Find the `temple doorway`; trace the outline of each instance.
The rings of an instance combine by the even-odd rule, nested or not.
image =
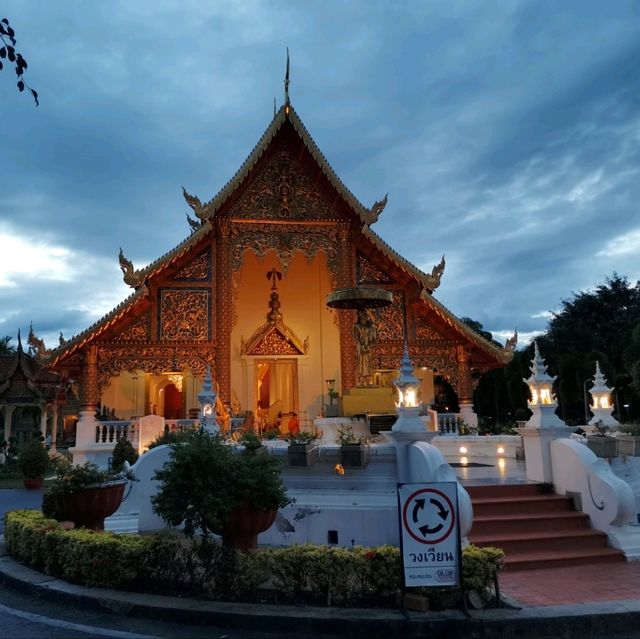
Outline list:
[[[164,408],[163,415],[165,419],[179,419],[183,418],[182,410],[183,404],[183,393],[178,389],[174,383],[169,383],[164,388]]]
[[[296,360],[273,359],[256,361],[255,372],[256,412],[264,428],[273,428],[277,427],[284,432],[287,428],[289,419],[293,414],[298,412],[298,373]]]

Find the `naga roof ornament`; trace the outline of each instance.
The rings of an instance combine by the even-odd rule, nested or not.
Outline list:
[[[203,221],[206,217],[205,207],[197,196],[192,195],[186,191],[186,189],[182,185],[183,195],[185,200],[188,205],[194,212],[197,218]]]
[[[367,226],[369,226],[375,223],[386,206],[388,198],[388,193],[380,200],[375,202],[367,212],[363,216],[364,221]]]
[[[30,327],[27,342],[29,346],[37,360],[41,360],[46,358],[52,352],[48,349],[46,347],[43,339],[38,338],[33,329],[32,323],[30,323]],[[21,346],[21,341],[19,340],[20,348]]]
[[[430,274],[427,275],[423,278],[425,286],[430,293],[433,293],[434,290],[438,288],[441,282],[441,278],[444,272],[445,268],[445,256],[443,255],[440,263],[434,266]]]
[[[191,230],[191,234],[195,233],[202,226],[203,222],[202,220],[198,220],[194,219],[187,213],[186,212],[186,217]]]
[[[121,247],[120,246],[119,257],[119,264],[123,274],[123,281],[129,286],[136,289],[143,283],[142,277],[135,270],[131,261],[126,258]]]
[[[504,351],[513,352],[516,347],[518,339],[518,332],[515,328],[514,333],[511,337],[507,339],[503,348]]]

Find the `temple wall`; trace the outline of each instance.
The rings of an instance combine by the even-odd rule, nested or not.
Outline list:
[[[136,374],[125,372],[117,377],[112,378],[107,388],[102,391],[100,398],[100,402],[102,406],[107,406],[111,409],[115,409],[118,418],[123,419],[129,419],[133,417],[138,417],[147,414],[145,403],[145,373],[141,371]]]
[[[296,359],[298,366],[298,391],[300,420],[304,424],[305,419],[311,420],[320,413],[327,390],[326,379],[336,379],[336,388],[340,388],[340,344],[338,328],[331,311],[326,307],[326,297],[332,289],[324,253],[319,252],[310,265],[300,252],[295,253],[285,274],[274,251],[269,252],[261,264],[252,251],[245,251],[235,311],[236,321],[232,332],[231,347],[231,373],[232,387],[244,410],[256,410],[256,396],[254,367],[259,359],[274,359],[267,356],[261,357],[241,356],[241,339],[247,340],[266,320],[271,284],[265,275],[274,267],[284,275],[278,285],[283,321],[302,340],[309,338],[308,354],[299,356],[283,355],[283,359]]]

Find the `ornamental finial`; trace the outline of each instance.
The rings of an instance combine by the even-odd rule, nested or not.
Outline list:
[[[286,48],[287,52],[286,73],[285,75],[284,86],[285,108],[286,107],[289,107],[290,103],[289,93],[290,71],[290,66],[289,51],[288,47]],[[288,114],[288,108],[287,109],[286,109]]]
[[[443,274],[445,269],[445,256],[443,255],[440,263],[434,266],[430,275],[426,275],[423,279],[424,279],[425,286],[430,293],[434,293],[432,292],[439,287],[441,280]]]

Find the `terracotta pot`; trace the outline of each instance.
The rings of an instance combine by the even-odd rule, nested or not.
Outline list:
[[[222,539],[225,546],[245,551],[255,548],[257,545],[257,535],[269,529],[276,519],[277,510],[261,511],[254,508],[246,503],[232,510],[222,532]]]
[[[29,490],[34,490],[41,489],[43,485],[44,479],[41,477],[37,478],[24,478],[23,481],[25,488]]]
[[[56,495],[55,501],[56,509],[61,520],[69,520],[74,522],[77,527],[84,527],[96,530],[104,530],[104,519],[114,513],[122,502],[126,482],[118,482],[92,487],[68,494]]]

